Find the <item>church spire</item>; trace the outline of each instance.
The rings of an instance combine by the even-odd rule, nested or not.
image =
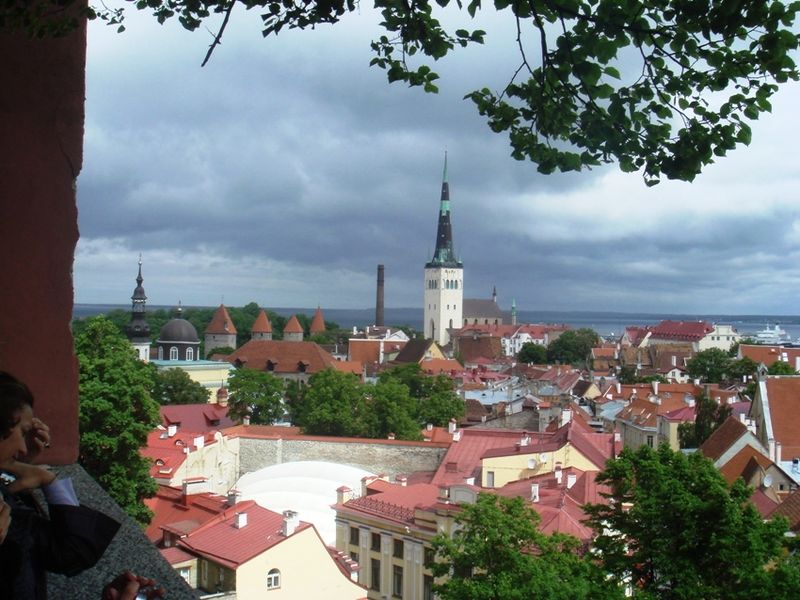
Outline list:
[[[139,357],[142,361],[147,361],[149,357],[150,335],[150,330],[149,325],[146,320],[146,302],[147,298],[143,287],[142,264],[142,258],[140,253],[138,263],[138,273],[136,279],[137,285],[131,297],[132,302],[131,319],[129,323],[126,327],[126,335],[136,350]]]
[[[432,259],[425,267],[433,267],[463,268],[463,264],[456,258],[453,247],[452,225],[450,217],[451,213],[449,189],[447,170],[447,154],[445,151],[445,156],[443,174],[437,234],[435,251]]]

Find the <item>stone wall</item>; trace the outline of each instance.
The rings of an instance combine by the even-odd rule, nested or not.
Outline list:
[[[374,473],[392,476],[422,470],[434,470],[439,466],[448,448],[441,445],[425,445],[418,443],[387,442],[383,443],[372,440],[363,442],[354,441],[350,438],[340,441],[331,438],[326,440],[312,439],[263,439],[242,437],[240,443],[240,475],[278,464],[300,461],[323,461],[362,468]]]

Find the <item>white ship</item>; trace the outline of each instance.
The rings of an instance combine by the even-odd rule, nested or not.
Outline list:
[[[772,329],[768,325],[764,330],[760,331],[753,336],[755,340],[760,344],[771,345],[779,345],[791,342],[791,338],[787,334],[777,323]]]

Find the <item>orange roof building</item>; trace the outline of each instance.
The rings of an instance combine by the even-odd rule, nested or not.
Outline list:
[[[272,340],[272,325],[264,309],[261,309],[253,324],[251,331],[251,340]]]
[[[206,328],[204,337],[206,356],[210,355],[216,348],[227,347],[236,348],[237,342],[237,330],[224,304],[221,304],[215,312],[210,323]]]
[[[318,306],[315,313],[310,326],[309,331],[311,335],[323,333],[326,331],[325,323],[322,312],[320,307]]]
[[[283,341],[302,342],[304,331],[296,316],[297,315],[292,315],[286,324],[283,330]]]
[[[224,359],[236,366],[271,372],[275,375],[287,379],[307,381],[310,376],[327,368],[334,368],[335,358],[314,342],[265,340],[250,340]]]

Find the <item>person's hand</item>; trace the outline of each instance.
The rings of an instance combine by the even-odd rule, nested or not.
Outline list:
[[[0,546],[4,541],[11,523],[11,508],[8,504],[1,500],[0,501]]]
[[[138,593],[143,592],[149,600],[164,598],[164,589],[160,587],[156,587],[157,583],[151,579],[135,575],[129,571],[125,571],[119,575],[111,582],[104,587],[102,594],[102,600],[135,600]]]
[[[39,488],[52,482],[56,479],[56,474],[41,466],[30,465],[13,459],[0,465],[1,469],[15,476],[16,480],[8,486],[9,492],[16,493]]]
[[[49,427],[44,422],[34,416],[32,422],[32,426],[27,435],[27,452],[24,457],[25,461],[32,462],[45,448],[49,448],[51,439]]]

